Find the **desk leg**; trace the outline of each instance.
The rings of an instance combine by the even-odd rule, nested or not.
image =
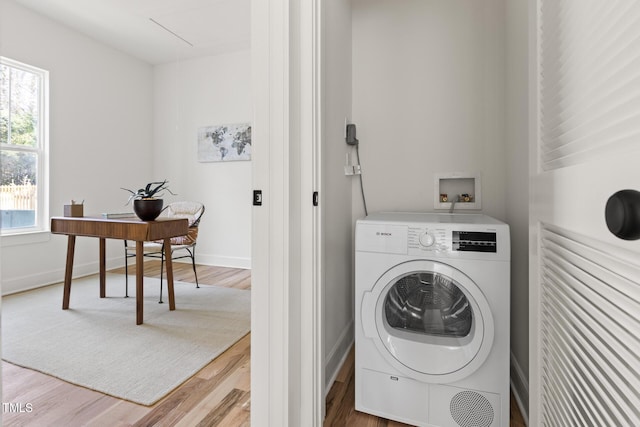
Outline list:
[[[167,280],[167,285],[169,301],[169,310],[175,310],[174,282],[173,277],[172,258],[170,238],[164,239],[165,260],[166,264]]]
[[[76,235],[69,235],[68,238],[67,257],[64,283],[63,300],[62,309],[65,310],[69,308],[70,293],[71,287],[71,283],[73,268],[74,252]]]
[[[106,294],[106,247],[105,238],[99,238],[99,256],[100,258],[99,263],[100,293],[100,298],[105,298]]]
[[[143,295],[143,265],[144,261],[143,252],[143,241],[136,241],[136,317],[136,324],[139,325],[143,323],[143,304],[144,300]]]

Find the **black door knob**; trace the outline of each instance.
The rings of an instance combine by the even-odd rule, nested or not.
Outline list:
[[[640,192],[628,189],[619,191],[614,194],[608,199],[605,209],[605,217],[607,226],[610,232],[621,239],[628,240],[635,240],[640,239]]]

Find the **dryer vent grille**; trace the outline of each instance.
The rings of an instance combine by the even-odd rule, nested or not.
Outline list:
[[[465,391],[457,393],[451,400],[450,407],[451,416],[458,425],[462,427],[488,427],[493,423],[494,417],[494,411],[492,406],[488,399],[479,393],[471,391]]]

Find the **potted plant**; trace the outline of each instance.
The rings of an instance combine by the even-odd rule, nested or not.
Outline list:
[[[163,199],[157,197],[162,196],[162,191],[165,190],[174,195],[168,188],[168,181],[165,180],[161,182],[149,182],[146,186],[135,191],[129,189],[123,188],[122,189],[132,193],[126,204],[128,205],[133,199],[133,209],[136,215],[143,221],[154,221],[159,215],[163,208]]]

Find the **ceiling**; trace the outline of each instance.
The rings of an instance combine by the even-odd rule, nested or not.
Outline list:
[[[221,54],[250,48],[250,0],[14,0],[18,3],[108,45],[152,64],[159,64],[183,59]]]

